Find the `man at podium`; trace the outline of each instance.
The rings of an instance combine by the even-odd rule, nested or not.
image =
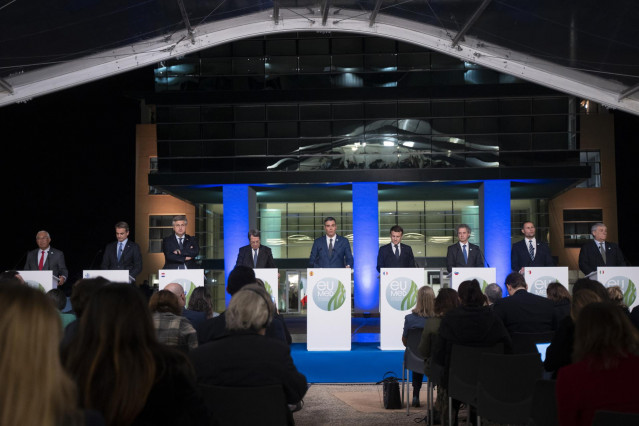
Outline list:
[[[309,268],[349,268],[353,266],[353,258],[349,241],[345,238],[336,234],[336,220],[332,217],[327,217],[324,221],[325,236],[320,237],[315,240],[313,244],[309,260]]]
[[[409,245],[403,244],[401,242],[403,235],[403,227],[396,225],[390,228],[391,243],[380,247],[377,259],[377,271],[379,272],[381,268],[408,268],[417,267],[411,247]]]
[[[253,268],[277,268],[274,261],[271,249],[267,246],[261,245],[260,230],[252,229],[248,232],[249,244],[240,248],[239,251],[235,266],[241,265]]]
[[[513,271],[523,273],[524,267],[550,267],[555,266],[548,245],[539,241],[535,237],[535,227],[533,221],[527,221],[522,224],[521,232],[524,235],[524,239],[512,245],[511,254],[511,267]]]
[[[51,238],[47,231],[41,229],[36,236],[36,242],[39,248],[28,252],[24,268],[24,270],[31,270],[35,271],[42,270],[51,270],[53,275],[54,279],[58,281],[58,286],[62,286],[65,282],[68,276],[68,270],[66,266],[63,252],[59,250],[55,249],[50,246]]]
[[[594,238],[582,246],[579,256],[579,268],[586,276],[596,271],[598,266],[627,266],[623,255],[618,245],[606,241],[607,235],[607,228],[605,224],[601,223],[597,223],[592,226],[591,231]]]
[[[466,224],[459,224],[456,229],[458,237],[458,243],[452,245],[448,247],[447,256],[447,269],[450,274],[453,268],[466,267],[484,267],[483,256],[478,245],[473,244],[468,241],[471,235],[471,228]]]
[[[198,265],[195,259],[199,253],[199,246],[196,238],[187,234],[186,233],[187,219],[185,215],[178,215],[173,217],[172,223],[174,234],[170,235],[162,240],[162,250],[165,256],[165,263],[162,269],[197,269]]]
[[[115,224],[116,241],[108,244],[105,248],[101,265],[101,269],[106,270],[128,270],[130,281],[135,281],[135,278],[139,275],[142,270],[142,258],[140,248],[138,244],[128,239],[129,233],[129,225],[122,221]]]

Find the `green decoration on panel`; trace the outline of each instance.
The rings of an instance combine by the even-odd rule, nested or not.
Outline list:
[[[345,301],[345,289],[343,283],[339,280],[337,289],[334,294],[329,301],[327,309],[329,311],[333,311],[338,309],[342,306]]]
[[[417,296],[417,286],[415,282],[411,280],[411,286],[409,291],[404,298],[401,303],[401,310],[406,310],[410,309],[415,305]]]

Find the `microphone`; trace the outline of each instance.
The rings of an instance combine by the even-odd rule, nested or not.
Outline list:
[[[482,250],[480,248],[479,251],[482,257],[483,262],[487,265],[488,268],[490,268],[490,266],[486,259],[485,258],[485,257]]]
[[[103,249],[99,249],[95,254],[92,260],[88,269],[95,269],[94,266],[95,262],[98,257],[99,254],[103,252]]]

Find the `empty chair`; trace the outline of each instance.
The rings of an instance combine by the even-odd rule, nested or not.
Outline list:
[[[594,416],[592,426],[635,426],[639,425],[639,414],[635,413],[630,413],[607,411],[597,411]]]
[[[526,423],[530,413],[535,383],[542,377],[543,369],[539,354],[519,354],[509,355],[485,353],[481,355],[477,382],[477,400],[476,398],[478,416],[497,423]]]
[[[558,426],[558,420],[556,396],[556,390],[555,392],[556,382],[553,380],[537,380],[534,386],[530,416],[528,420],[528,426]]]
[[[404,354],[404,371],[406,380],[403,381],[403,387],[406,389],[404,393],[406,402],[407,413],[409,414],[410,410],[410,393],[408,387],[409,372],[425,374],[424,367],[424,358],[419,353],[418,348],[423,330],[422,328],[408,329],[408,334],[406,348]]]
[[[212,416],[211,425],[228,426],[254,425],[258,424],[273,425],[294,425],[293,416],[287,404],[284,391],[281,385],[272,385],[256,387],[236,387],[218,386],[199,384],[199,388]]]
[[[518,354],[537,353],[536,343],[547,343],[551,342],[555,332],[549,331],[551,332],[531,333],[524,333],[516,332],[511,334],[513,353]]]

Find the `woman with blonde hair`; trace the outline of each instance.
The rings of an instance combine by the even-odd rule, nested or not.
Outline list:
[[[22,285],[9,285],[0,286],[0,358],[0,424],[4,426],[22,426],[27,425],[50,426],[69,426],[89,424],[104,424],[97,415],[88,417],[85,421],[84,413],[77,406],[77,391],[74,383],[64,370],[60,362],[59,347],[62,336],[61,322],[58,314],[45,294],[35,289]]]
[[[403,330],[402,341],[405,347],[407,342],[408,333],[410,329],[424,329],[427,319],[435,315],[435,295],[432,287],[425,285],[417,291],[417,300],[415,306],[410,314],[406,315]],[[412,407],[420,407],[419,396],[424,374],[413,372],[412,377],[413,394]]]

